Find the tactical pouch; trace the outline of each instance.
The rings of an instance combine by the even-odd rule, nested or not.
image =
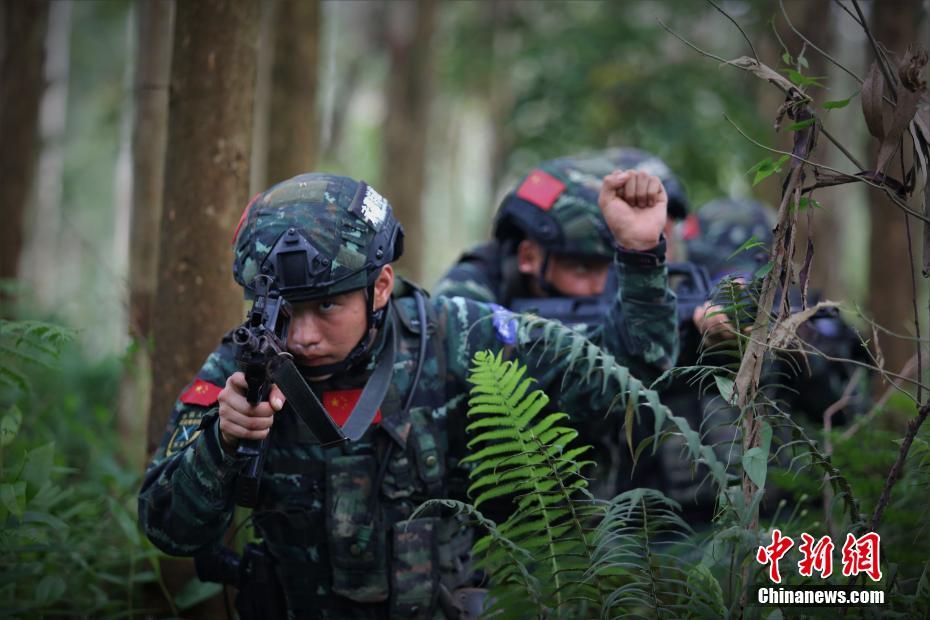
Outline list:
[[[333,573],[332,591],[353,601],[367,603],[387,601],[389,590],[386,550],[386,532],[380,521],[380,513],[374,500],[375,458],[370,455],[337,456],[328,462],[327,469],[326,491],[328,540]]]
[[[432,426],[427,419],[423,409],[410,410],[414,424],[410,439],[413,445],[419,476],[426,488],[427,494],[432,497],[442,496],[445,470],[444,456],[439,443],[431,430]]]
[[[412,519],[395,523],[393,527],[393,551],[391,581],[391,596],[389,617],[394,617],[425,619],[432,618],[439,591],[438,551],[437,538],[438,518],[427,517]]]

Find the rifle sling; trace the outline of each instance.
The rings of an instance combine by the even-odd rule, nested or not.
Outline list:
[[[316,394],[312,391],[291,358],[284,359],[274,371],[272,377],[290,404],[292,409],[324,447],[341,443],[347,440],[356,441],[363,435],[369,427],[386,394],[392,379],[397,346],[397,332],[393,310],[391,307],[387,328],[390,332],[381,356],[359,399],[342,428],[335,424]]]

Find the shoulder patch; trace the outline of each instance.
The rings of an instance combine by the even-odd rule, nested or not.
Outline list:
[[[181,451],[194,442],[201,433],[200,425],[203,417],[203,411],[188,411],[181,415],[166,447],[165,456],[169,457]]]
[[[516,192],[516,196],[531,203],[545,211],[549,210],[566,187],[564,183],[544,171],[536,169],[532,171]]]
[[[694,240],[700,236],[700,224],[698,219],[694,214],[690,214],[685,219],[682,225],[681,232],[682,239],[686,240]]]
[[[184,391],[180,397],[181,403],[205,406],[209,406],[217,402],[218,396],[222,388],[213,384],[198,378]]]
[[[355,405],[361,397],[362,389],[352,389],[348,390],[336,390],[323,392],[323,405],[329,415],[338,426],[342,427],[346,422]],[[371,424],[378,424],[381,420],[381,412],[379,408]]]
[[[492,303],[488,306],[493,310],[492,320],[495,330],[495,335],[498,341],[508,345],[515,345],[517,338],[517,320],[513,312],[497,304]]]

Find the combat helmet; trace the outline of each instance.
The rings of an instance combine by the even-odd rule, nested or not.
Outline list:
[[[233,277],[244,289],[247,298],[253,295],[255,278],[260,275],[270,276],[281,295],[290,302],[311,300],[366,288],[368,296],[367,314],[369,328],[379,326],[383,322],[384,310],[374,311],[374,284],[383,266],[398,259],[403,251],[404,230],[395,218],[390,203],[364,181],[322,173],[308,173],[281,182],[253,198],[242,215],[234,237]],[[367,329],[366,335],[349,355],[342,367],[347,367],[366,350],[371,329]],[[331,364],[324,370],[335,371]]]
[[[681,184],[662,160],[641,150],[629,148],[615,148],[596,152],[546,161],[522,178],[516,188],[505,196],[495,217],[494,235],[503,244],[528,238],[538,243],[548,252],[602,257],[608,259],[613,256],[613,239],[598,208],[598,197],[603,177],[619,168],[641,170],[660,177],[669,198],[669,215],[676,219],[684,218],[687,212],[687,201]]]
[[[711,201],[700,207],[693,219],[687,223],[684,238],[689,260],[707,268],[712,280],[716,281],[727,275],[738,275],[750,280],[756,271],[768,261],[768,256],[773,240],[774,214],[762,203],[748,198],[719,198]],[[750,248],[736,252],[754,236],[764,246]]]
[[[674,220],[682,220],[687,216],[689,205],[684,187],[678,178],[664,161],[655,155],[639,149],[628,147],[618,147],[595,152],[586,156],[574,158],[579,169],[587,170],[602,177],[617,169],[642,171],[658,177],[662,182],[668,198],[668,216]]]

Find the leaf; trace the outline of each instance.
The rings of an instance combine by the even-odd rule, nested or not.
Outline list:
[[[804,57],[803,55],[798,57],[798,64],[804,68],[809,68],[809,64],[805,56]]]
[[[819,209],[823,209],[823,205],[813,198],[809,197],[802,197],[799,201],[796,207],[798,211],[802,211],[809,207],[811,207]]]
[[[769,455],[773,433],[771,426],[763,420],[760,424],[760,428],[759,432],[760,436],[760,446],[765,453]]]
[[[786,65],[793,65],[794,63],[793,59],[789,52],[785,51],[787,52],[784,52],[781,58]]]
[[[62,597],[66,590],[66,586],[65,582],[60,576],[54,575],[46,575],[41,579],[36,588],[36,599],[40,604],[45,605],[53,603]]]
[[[840,100],[832,100],[824,102],[822,106],[825,109],[838,109],[845,108],[850,102],[853,96],[848,97],[848,98]]]
[[[17,434],[20,428],[22,420],[22,413],[16,405],[12,405],[9,410],[0,421],[0,447],[4,447],[10,444]]]
[[[794,69],[787,69],[783,71],[791,82],[798,87],[813,86],[822,87],[823,85],[821,81],[826,78],[823,76],[814,77],[812,76],[806,76]]]
[[[769,176],[776,173],[781,172],[782,165],[789,159],[789,155],[783,155],[778,160],[773,162],[771,158],[768,157],[758,162],[746,172],[755,174],[752,185],[756,185]]]
[[[812,117],[792,124],[786,128],[791,131],[796,131],[808,127],[812,125],[817,121],[816,117]]]
[[[14,483],[7,483],[0,485],[0,501],[9,512],[18,518],[22,517],[25,507],[25,500],[26,482],[16,482]]]
[[[635,406],[634,398],[628,398],[624,422],[625,432],[628,446],[631,456],[633,456],[635,461],[633,434]]]
[[[743,455],[742,460],[743,467],[751,481],[760,489],[764,487],[767,471],[767,459],[768,453],[763,451],[762,448],[757,446],[750,449]]]
[[[755,235],[753,235],[748,239],[738,248],[728,256],[727,261],[732,260],[736,256],[741,253],[748,250],[760,247],[765,248],[765,244],[760,241]]]
[[[773,83],[788,92],[797,91],[795,85],[780,75],[770,67],[753,58],[747,56],[743,56],[727,62],[727,64],[749,71],[761,78]]]
[[[754,278],[764,278],[770,272],[773,267],[773,263],[774,262],[770,261],[758,268],[754,274]]]
[[[876,165],[876,170],[884,171],[889,160],[893,156],[904,133],[915,116],[921,93],[908,88],[903,84],[899,83],[895,91],[896,97],[896,102],[893,108],[890,122],[885,124],[887,132],[882,140]]]
[[[881,141],[886,133],[886,125],[883,98],[885,83],[876,60],[871,66],[862,85],[862,94],[861,103],[867,126],[871,135]]]
[[[688,587],[692,595],[712,609],[714,613],[712,617],[721,618],[727,615],[723,592],[721,586],[706,564],[700,563],[690,569],[687,580]]]
[[[734,382],[732,379],[719,375],[714,375],[716,385],[720,394],[727,403],[731,403],[734,389]]]
[[[22,479],[29,483],[37,491],[48,482],[49,482],[54,461],[54,441],[27,452],[27,454],[22,474]]]

